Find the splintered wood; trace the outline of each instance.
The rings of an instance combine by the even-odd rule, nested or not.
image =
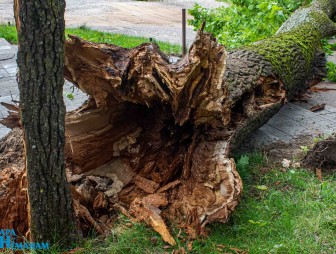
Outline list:
[[[95,174],[113,179],[112,187],[103,193],[114,192],[115,196],[108,195],[110,202],[119,203],[128,209],[130,214],[152,226],[169,244],[176,244],[164,222],[168,220],[187,229],[193,225],[192,233],[201,232],[207,223],[215,221],[225,222],[238,203],[242,188],[241,180],[235,168],[233,160],[229,159],[227,140],[232,131],[225,129],[224,122],[230,122],[231,112],[223,110],[230,101],[226,100],[227,88],[223,82],[227,54],[223,46],[217,43],[213,37],[200,31],[188,55],[176,64],[170,64],[155,44],[145,44],[133,49],[128,50],[111,45],[89,43],[73,36],[66,44],[66,78],[91,96],[91,101],[78,112],[68,114],[66,121],[68,140],[68,147],[67,151],[69,162],[78,174]],[[88,185],[77,189],[84,197],[88,195]],[[214,127],[223,128],[221,132],[212,131]],[[129,176],[126,182],[123,176]]]
[[[128,216],[147,223],[160,234],[165,241],[172,245],[176,244],[168,226],[172,224],[184,229],[192,240],[199,235],[206,235],[205,226],[213,222],[226,222],[239,203],[242,191],[242,182],[232,158],[233,151],[252,133],[272,117],[281,107],[286,99],[292,99],[323,78],[325,71],[325,56],[320,50],[319,42],[324,35],[335,34],[336,26],[328,19],[315,20],[314,11],[324,12],[330,18],[336,11],[336,2],[315,0],[313,4],[296,12],[293,16],[303,17],[301,12],[306,10],[307,21],[285,23],[276,36],[247,47],[228,52],[210,35],[200,30],[187,55],[172,65],[156,44],[146,43],[132,49],[126,49],[112,45],[93,43],[72,36],[65,44],[65,78],[89,95],[90,99],[78,110],[68,113],[66,117],[66,142],[67,176],[73,195],[75,212],[80,229],[85,233],[93,229],[105,235],[113,225],[117,210]],[[18,190],[5,189],[5,196],[1,196],[1,213],[7,221],[8,213],[15,213],[15,218],[23,218],[20,207],[11,208],[9,201],[12,197],[23,200],[25,196]],[[18,185],[24,190],[23,165],[18,168],[10,163],[8,171],[1,170],[1,175],[13,171],[13,178],[3,177],[0,182],[6,181],[7,186]],[[16,107],[5,105],[11,112],[10,116],[1,122],[10,127],[20,126]],[[285,65],[283,58],[295,61],[295,71]],[[301,36],[314,29],[324,30],[320,33],[313,33],[317,37]],[[292,36],[282,36],[287,33],[292,33],[303,41],[297,42],[292,40]],[[270,61],[268,54],[273,46],[275,52]],[[5,159],[11,150],[0,150]],[[290,40],[283,43],[271,44],[273,40]],[[26,221],[21,230],[28,230]],[[307,47],[311,52],[311,56],[307,57]],[[302,22],[307,22],[307,27],[301,27]],[[313,25],[308,23],[312,19],[316,21]],[[290,45],[283,50],[280,45]]]

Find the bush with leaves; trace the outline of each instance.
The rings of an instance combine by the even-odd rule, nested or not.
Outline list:
[[[327,62],[327,79],[332,82],[336,82],[336,64],[332,62],[328,61],[330,62]]]
[[[299,7],[307,4],[312,1],[302,0],[227,0],[226,2],[230,4],[229,8],[225,6],[213,9],[207,9],[197,4],[188,12],[193,16],[194,20],[189,20],[189,24],[193,25],[197,30],[205,20],[206,22],[205,31],[211,32],[216,37],[220,43],[224,44],[228,48],[233,48],[251,43],[265,38],[274,34],[291,13]]]

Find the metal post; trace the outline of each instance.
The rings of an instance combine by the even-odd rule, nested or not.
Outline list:
[[[182,53],[183,57],[187,52],[186,39],[186,9],[182,9]]]

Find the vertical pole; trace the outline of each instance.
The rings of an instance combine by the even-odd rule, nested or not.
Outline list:
[[[183,57],[187,52],[186,39],[186,9],[182,9],[182,53]]]

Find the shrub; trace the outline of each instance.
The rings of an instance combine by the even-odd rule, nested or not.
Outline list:
[[[193,16],[194,20],[189,20],[189,24],[193,25],[197,29],[201,26],[202,22],[206,21],[205,31],[211,32],[216,37],[220,43],[224,44],[228,48],[233,48],[251,43],[265,38],[274,34],[291,13],[299,7],[312,1],[302,0],[226,0],[231,5],[228,7],[221,7],[213,9],[207,9],[197,4],[188,12]]]

